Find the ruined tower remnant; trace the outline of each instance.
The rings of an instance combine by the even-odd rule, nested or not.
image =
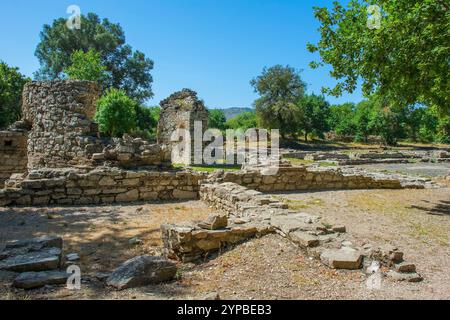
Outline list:
[[[85,81],[54,81],[50,82],[31,82],[25,85],[23,93],[23,119],[31,125],[28,138],[28,169],[36,169],[44,167],[54,168],[67,167],[73,165],[81,164],[88,159],[90,154],[101,151],[103,147],[97,136],[97,126],[92,120],[95,114],[96,106],[96,101],[100,93],[100,88],[95,82]]]
[[[24,130],[9,130],[7,131],[0,131],[0,190],[3,186],[5,181],[14,173],[22,173],[26,172],[27,164],[27,132]]]
[[[199,100],[196,92],[189,89],[183,89],[183,90],[175,93],[160,102],[161,109],[160,118],[158,124],[157,138],[158,144],[167,145],[165,157],[168,160],[172,159],[172,163],[183,163],[188,164],[192,159],[194,152],[194,123],[199,120],[202,124],[202,134],[208,127],[208,121],[209,113],[204,104],[203,101]],[[172,153],[172,148],[177,142],[171,140],[172,134],[178,129],[183,129],[189,132],[191,141],[191,155],[190,159],[174,156],[176,157],[171,159]]]

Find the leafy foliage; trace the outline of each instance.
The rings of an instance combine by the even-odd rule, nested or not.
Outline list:
[[[144,53],[137,51],[133,51],[131,47],[125,43],[125,35],[120,25],[112,23],[107,19],[101,20],[95,13],[90,13],[81,16],[81,29],[69,30],[66,25],[66,19],[62,18],[55,20],[52,25],[45,25],[40,35],[41,40],[37,47],[35,54],[41,64],[41,68],[35,75],[36,79],[49,80],[62,78],[64,69],[71,65],[71,54],[79,49],[87,53],[91,48],[100,54],[102,64],[106,69],[106,77],[102,83],[105,88],[111,87],[124,90],[128,96],[141,102],[153,96],[151,85],[153,80],[150,72],[153,68],[153,61],[145,57]]]
[[[18,70],[18,68],[10,67],[4,62],[0,61],[0,128],[4,128],[21,118],[21,100],[23,87],[30,79],[21,74]]]
[[[311,95],[307,95],[303,97],[299,100],[297,104],[298,109],[298,125],[297,129],[299,129],[303,132],[306,142],[308,138],[308,134],[312,133],[319,137],[323,137],[323,133],[328,130],[328,124],[327,120],[329,117],[329,105],[323,96],[313,94]]]
[[[74,51],[71,56],[71,64],[63,70],[67,75],[69,79],[78,80],[102,81],[106,78],[105,72],[106,68],[102,65],[101,60],[100,54],[91,49],[86,53],[81,50]]]
[[[234,118],[231,119],[226,122],[226,127],[232,129],[236,130],[241,129],[245,131],[245,130],[258,127],[257,126],[257,118],[255,112],[244,112]]]
[[[343,136],[350,136],[355,134],[356,130],[356,125],[354,119],[355,105],[352,103],[345,103],[341,105],[334,105],[330,107],[330,111],[328,121],[329,127],[333,128],[336,134]]]
[[[136,110],[135,108],[136,116],[136,128],[133,135],[148,139],[155,138],[158,121],[159,120],[160,108],[157,106],[151,107],[147,107],[136,103]]]
[[[101,132],[113,137],[120,137],[125,133],[129,133],[136,128],[137,117],[136,116],[136,109],[139,108],[139,104],[125,94],[124,90],[110,89],[97,101],[97,109],[95,117],[95,121],[99,124],[99,128]]]
[[[268,129],[279,129],[282,137],[297,132],[295,120],[297,117],[298,110],[296,103],[304,96],[306,85],[301,79],[299,72],[293,68],[288,66],[284,67],[280,65],[276,65],[270,68],[264,68],[262,74],[251,81],[251,84],[260,97],[254,103],[257,115],[260,122],[260,125]]]
[[[332,9],[315,7],[315,15],[321,24],[319,30],[321,37],[317,44],[308,44],[309,51],[319,53],[322,61],[310,63],[313,68],[326,64],[332,65],[331,75],[339,81],[334,88],[324,88],[324,92],[339,96],[345,91],[354,92],[361,79],[363,92],[367,96],[377,92],[391,103],[405,107],[416,104],[439,107],[443,112],[448,113],[450,102],[450,86],[449,82],[450,66],[449,62],[450,52],[450,13],[448,1],[443,0],[351,0],[346,9],[336,1]],[[381,8],[381,27],[377,29],[368,29],[367,24],[368,17],[367,8],[374,3]]]
[[[217,109],[210,109],[209,112],[209,128],[216,129],[223,131],[227,128],[226,123],[226,117],[224,111]]]

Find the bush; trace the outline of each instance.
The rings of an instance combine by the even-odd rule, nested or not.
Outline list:
[[[137,118],[136,115],[137,102],[127,96],[123,90],[110,89],[97,101],[97,109],[95,117],[96,122],[99,124],[99,128],[101,132],[109,136],[116,137],[120,137],[125,133],[131,133],[136,127]]]

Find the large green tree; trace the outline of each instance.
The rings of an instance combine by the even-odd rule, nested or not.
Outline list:
[[[351,0],[346,8],[336,1],[331,9],[315,7],[315,15],[320,23],[320,41],[316,44],[308,44],[308,49],[312,52],[318,52],[321,58],[321,62],[314,62],[310,65],[315,68],[325,64],[332,65],[331,75],[339,81],[334,88],[324,88],[324,92],[339,96],[345,91],[353,92],[361,81],[364,94],[368,96],[376,91],[392,103],[403,106],[417,104],[439,107],[444,114],[448,114],[450,106],[450,13],[448,0]],[[369,5],[379,5],[379,28],[374,22],[377,18],[377,7],[368,13]]]
[[[270,68],[264,68],[262,74],[251,81],[251,85],[253,86],[255,91],[260,97],[253,103],[259,120],[262,127],[269,129],[279,129],[282,137],[285,138],[287,134],[292,134],[296,132],[296,121],[298,110],[296,103],[304,96],[306,85],[301,79],[299,72],[290,66],[276,65]]]
[[[106,69],[107,76],[103,83],[105,88],[112,87],[124,90],[128,96],[141,102],[153,96],[151,85],[153,80],[150,73],[153,68],[153,61],[145,57],[142,52],[136,51],[126,44],[124,32],[119,24],[112,23],[107,19],[101,20],[95,13],[90,13],[81,16],[81,28],[72,30],[66,26],[66,19],[62,18],[55,20],[52,25],[44,25],[35,54],[39,60],[41,67],[39,71],[34,74],[37,79],[55,79],[64,77],[64,69],[71,65],[71,54],[79,49],[86,53],[91,49],[100,54],[102,63]]]
[[[30,81],[30,79],[21,74],[18,70],[18,68],[10,67],[4,62],[0,61],[0,128],[4,128],[21,118],[21,100],[23,88],[26,82]]]
[[[308,135],[312,133],[313,134],[319,137],[323,137],[323,133],[328,130],[328,120],[330,111],[329,110],[329,103],[325,100],[324,96],[312,94],[302,97],[297,103],[297,107],[299,111],[297,126],[297,130],[303,132],[304,138],[306,142],[308,139]]]

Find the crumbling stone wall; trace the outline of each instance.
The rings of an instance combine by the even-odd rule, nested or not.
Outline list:
[[[96,106],[96,101],[100,93],[99,87],[95,82],[85,81],[53,81],[49,82],[31,82],[25,85],[23,92],[23,104],[22,108],[24,120],[31,125],[28,143],[28,169],[36,169],[45,167],[52,168],[58,168],[67,167],[72,165],[85,164],[93,153],[103,151],[103,142],[98,137],[98,127],[92,120],[95,114]]]
[[[14,173],[22,173],[26,172],[27,168],[27,135],[26,131],[0,131],[0,188],[2,188],[6,179],[7,180]]]
[[[138,171],[124,170],[117,168],[100,167],[87,172],[75,169],[45,169],[32,171],[27,175],[14,175],[6,184],[6,188],[0,191],[0,206],[13,205],[49,205],[53,204],[66,205],[77,205],[132,202],[136,201],[163,200],[197,199],[201,180],[206,178],[206,174],[183,171],[150,171],[142,170]]]
[[[209,113],[204,104],[203,101],[199,100],[196,92],[188,89],[183,89],[183,90],[175,93],[160,102],[161,109],[160,118],[158,123],[157,136],[157,140],[158,144],[168,146],[165,153],[165,159],[170,160],[174,163],[190,164],[194,154],[194,123],[199,120],[202,124],[202,136],[208,127],[208,121]],[[186,130],[190,133],[191,145],[191,157],[184,158],[180,155],[176,155],[172,160],[172,147],[178,142],[171,141],[172,133],[178,129],[182,129]]]

